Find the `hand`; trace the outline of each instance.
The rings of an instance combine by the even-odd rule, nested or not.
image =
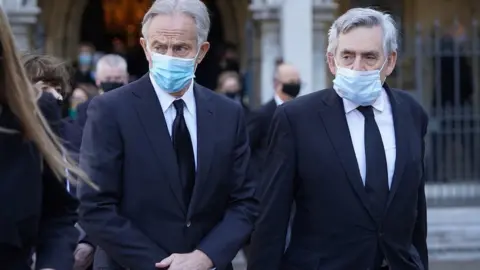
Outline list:
[[[206,254],[199,250],[195,250],[194,252],[183,254],[174,253],[160,262],[155,264],[156,267],[161,269],[176,270],[208,270],[213,268],[213,264]]]
[[[92,246],[86,243],[79,243],[76,248],[76,249],[74,253],[75,261],[73,270],[84,270],[88,268],[93,262],[94,252],[93,254],[94,249]]]

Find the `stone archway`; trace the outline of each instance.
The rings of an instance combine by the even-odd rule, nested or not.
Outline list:
[[[44,30],[46,38],[45,43],[45,53],[55,55],[67,59],[71,59],[75,56],[78,44],[80,41],[80,31],[82,16],[89,0],[39,0],[38,5],[42,10],[39,20],[44,26]],[[239,45],[239,50],[242,51],[245,45],[245,40],[244,27],[249,15],[248,8],[248,0],[232,1],[218,0],[214,0],[219,11],[223,27],[225,40]]]
[[[45,54],[52,54],[65,59],[69,59],[75,54],[79,40],[79,35],[82,15],[88,0],[39,0],[39,6],[42,11],[40,18],[40,22],[44,24],[46,38],[45,43]]]

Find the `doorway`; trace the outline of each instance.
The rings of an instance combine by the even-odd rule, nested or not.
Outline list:
[[[137,78],[148,72],[148,64],[145,58],[143,50],[138,41],[141,36],[141,22],[145,14],[151,6],[152,0],[105,0],[101,1],[95,0],[89,0],[82,17],[80,36],[80,41],[92,44],[99,52],[110,53],[115,52],[116,44],[123,43],[126,50],[125,54],[129,65],[129,73]],[[209,52],[202,62],[196,74],[196,81],[201,84],[211,89],[215,87],[219,70],[218,65],[219,59],[219,55],[224,43],[224,31],[219,9],[214,0],[203,0],[210,12],[211,24],[210,32],[208,40],[211,44],[211,48]]]

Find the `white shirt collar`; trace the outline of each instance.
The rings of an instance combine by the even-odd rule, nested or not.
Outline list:
[[[189,87],[182,97],[180,98],[175,97],[169,94],[160,88],[160,87],[155,81],[152,75],[149,75],[153,86],[156,93],[160,102],[162,109],[164,113],[168,110],[174,101],[178,99],[181,99],[185,102],[185,104],[187,111],[193,115],[195,115],[195,108],[194,93],[193,89],[194,81],[192,80]]]
[[[279,106],[283,104],[285,102],[276,94],[274,95],[274,99],[275,101],[277,106]]]
[[[383,89],[380,96],[377,99],[372,105],[373,108],[381,112],[385,109],[385,99],[388,98],[388,97],[385,90]],[[349,100],[342,98],[344,106],[345,112],[347,114],[356,109],[356,108],[360,106],[356,104]]]

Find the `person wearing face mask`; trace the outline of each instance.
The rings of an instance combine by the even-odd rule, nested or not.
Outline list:
[[[114,54],[105,55],[99,59],[96,65],[96,75],[95,81],[96,85],[99,89],[101,94],[105,93],[120,87],[128,83],[128,68],[126,60],[122,56]],[[76,121],[79,127],[83,129],[87,120],[87,110],[90,103],[92,99],[88,99],[87,101],[78,105],[76,110],[77,114]]]
[[[222,94],[231,99],[241,104],[244,109],[247,114],[249,110],[243,101],[242,89],[242,85],[240,80],[240,76],[237,72],[231,71],[226,71],[219,75],[218,79],[217,88],[216,92]]]
[[[22,63],[28,77],[34,87],[44,93],[48,93],[48,95],[41,95],[39,104],[47,119],[54,119],[61,118],[61,110],[66,95],[69,90],[69,73],[64,63],[59,59],[53,56],[36,54],[24,54],[21,58]],[[52,128],[60,137],[65,138],[63,132],[68,124],[63,121],[49,121]],[[67,149],[70,146],[66,145]]]
[[[79,46],[77,59],[76,64],[76,70],[74,78],[76,83],[83,83],[94,84],[94,80],[92,77],[92,66],[94,62],[94,58],[95,48],[92,44],[88,43],[81,43]]]
[[[301,88],[301,81],[299,72],[293,65],[285,63],[282,61],[277,63],[276,69],[273,78],[275,91],[273,99],[259,108],[250,112],[248,119],[247,126],[250,142],[250,146],[252,154],[248,173],[250,177],[257,180],[261,178],[261,170],[262,170],[268,148],[268,132],[272,118],[277,107],[281,105],[285,102],[289,101],[295,98],[299,95]],[[248,260],[249,251],[247,246],[244,250]]]
[[[292,65],[285,63],[279,63],[276,68],[273,79],[275,90],[273,99],[250,113],[248,123],[248,128],[250,141],[250,145],[252,153],[252,168],[262,164],[265,156],[268,145],[268,131],[272,118],[277,107],[278,106],[297,97],[301,91],[300,75],[297,69]],[[260,169],[261,165],[257,167]]]
[[[378,270],[383,269],[420,270],[428,269],[427,226],[423,156],[425,149],[424,139],[427,130],[428,118],[421,106],[407,93],[390,87],[384,82],[394,69],[397,57],[397,30],[391,15],[369,8],[353,8],[334,21],[329,31],[327,55],[330,70],[335,77],[332,88],[305,95],[278,107],[272,121],[269,138],[270,143],[262,176],[262,187],[258,188],[262,211],[252,236],[248,270],[280,269],[327,270],[362,269]],[[285,238],[292,202],[296,204],[290,243],[285,251]]]
[[[201,0],[156,0],[143,18],[141,43],[149,63],[150,72],[132,83],[94,98],[88,108],[88,119],[84,129],[80,165],[100,188],[96,190],[84,185],[79,186],[80,208],[80,225],[99,247],[95,256],[95,269],[119,269],[220,270],[232,270],[231,262],[250,235],[257,212],[254,183],[245,177],[250,153],[243,109],[238,103],[200,85],[195,82],[195,71],[209,50],[210,45],[207,41],[210,25],[209,12]]]
[[[81,130],[67,118],[60,121],[61,117],[61,108],[67,92],[69,91],[69,82],[70,76],[66,66],[61,60],[55,57],[47,55],[26,54],[22,56],[22,61],[26,74],[36,89],[40,90],[43,94],[41,95],[38,103],[43,114],[50,125],[51,129],[61,138],[66,151],[69,153],[73,160],[78,161],[79,146],[80,144],[78,140],[81,140]],[[73,269],[76,270],[82,270],[91,269],[93,257],[94,247],[88,239],[88,238],[80,229],[80,236],[77,247],[74,252],[75,263]],[[66,189],[74,196],[76,196],[75,187],[66,180]]]

